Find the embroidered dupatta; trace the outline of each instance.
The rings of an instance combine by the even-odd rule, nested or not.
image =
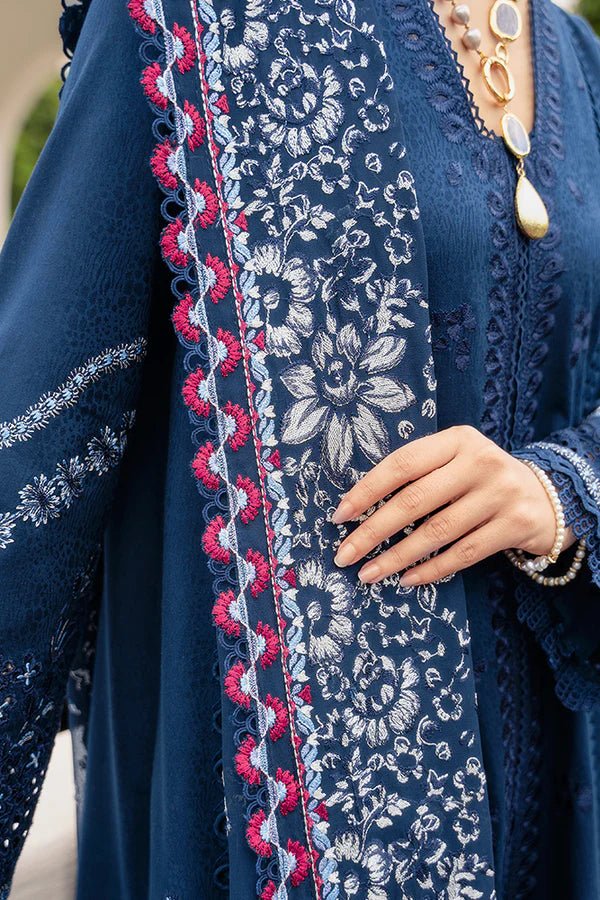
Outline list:
[[[349,0],[215,5],[209,0],[130,0],[129,8],[142,39],[142,86],[155,111],[156,146],[149,163],[165,194],[161,251],[173,272],[174,324],[181,347],[183,400],[189,411],[192,469],[207,510],[205,531],[198,536],[214,574],[214,620],[217,626],[224,715],[223,773],[226,799],[244,793],[245,821],[230,820],[230,844],[245,840],[256,855],[257,885],[239,884],[231,857],[232,897],[335,899],[339,894],[361,897],[492,897],[494,893],[490,822],[481,756],[465,601],[460,577],[416,589],[401,589],[396,577],[374,587],[359,584],[355,569],[338,571],[332,557],[346,530],[329,519],[344,490],[392,449],[436,429],[436,388],[429,334],[426,261],[418,203],[391,77],[371,4]]]

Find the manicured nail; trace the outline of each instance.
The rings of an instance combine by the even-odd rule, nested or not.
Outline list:
[[[359,579],[364,583],[376,583],[382,576],[380,566],[374,562],[369,562],[359,570],[358,575]]]
[[[340,524],[345,522],[352,518],[353,514],[353,509],[352,504],[343,498],[342,500],[332,515],[331,519],[334,524]]]
[[[356,551],[352,543],[345,543],[339,548],[334,560],[335,564],[341,567],[351,564],[356,559]]]
[[[419,577],[416,573],[410,572],[405,572],[403,576],[400,578],[399,582],[402,587],[409,587],[414,585],[419,582]]]

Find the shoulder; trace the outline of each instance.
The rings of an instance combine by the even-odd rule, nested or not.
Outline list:
[[[597,67],[600,74],[600,39],[589,23],[582,15],[553,4],[558,23],[576,45],[578,53],[582,53],[586,57],[588,62]]]

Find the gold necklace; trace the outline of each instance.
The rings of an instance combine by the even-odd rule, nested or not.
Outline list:
[[[549,227],[548,213],[542,198],[525,173],[525,160],[531,149],[530,139],[527,130],[517,115],[507,110],[508,105],[515,95],[515,79],[509,67],[509,45],[518,38],[522,30],[522,19],[516,0],[495,0],[489,12],[489,26],[492,33],[498,40],[493,55],[486,55],[481,49],[482,36],[479,29],[470,26],[470,9],[466,3],[450,0],[452,6],[451,19],[465,28],[462,40],[465,48],[478,54],[484,82],[495,101],[505,109],[501,122],[502,134],[505,144],[516,160],[516,169],[518,176],[514,200],[516,220],[522,232],[530,238],[537,239],[544,237]]]

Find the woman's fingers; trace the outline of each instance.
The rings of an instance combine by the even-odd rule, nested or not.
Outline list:
[[[358,573],[358,577],[365,583],[373,583],[390,574],[403,570],[437,550],[466,535],[489,520],[494,513],[494,503],[489,494],[479,491],[460,498],[432,516],[411,534],[374,559],[367,562]]]
[[[404,574],[400,580],[401,586],[411,586],[438,581],[446,577],[473,565],[478,562],[508,547],[506,536],[499,526],[498,520],[494,519],[472,532],[464,536],[445,551],[435,557],[420,564]]]
[[[359,560],[374,548],[406,526],[450,502],[467,491],[470,485],[468,468],[453,459],[451,462],[435,470],[400,490],[356,528],[339,546],[335,559],[336,564],[342,566],[349,565]],[[398,546],[402,546],[405,541],[401,541]],[[417,530],[422,533],[422,527]]]
[[[353,519],[399,487],[424,476],[448,463],[456,454],[459,442],[455,429],[450,428],[432,435],[417,439],[406,446],[394,451],[372,469],[352,488],[346,493],[332,517],[332,521],[337,524]]]

